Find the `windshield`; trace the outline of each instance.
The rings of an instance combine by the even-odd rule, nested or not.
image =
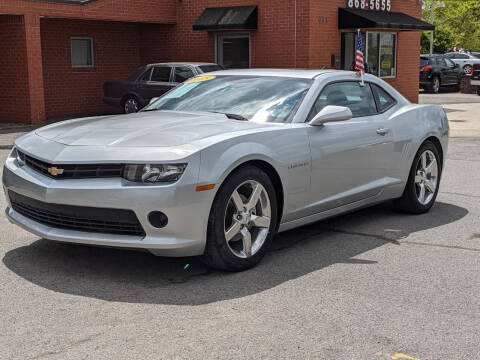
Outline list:
[[[238,116],[254,122],[289,122],[290,116],[299,104],[312,84],[312,80],[295,78],[258,76],[206,76],[198,77],[187,81],[182,85],[174,89],[147,107],[144,111],[161,110],[188,111],[200,111],[222,113]]]

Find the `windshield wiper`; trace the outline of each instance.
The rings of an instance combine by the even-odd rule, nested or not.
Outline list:
[[[237,120],[245,121],[249,121],[250,120],[246,118],[241,115],[229,113],[215,112],[213,113],[219,113],[225,115],[227,118]]]

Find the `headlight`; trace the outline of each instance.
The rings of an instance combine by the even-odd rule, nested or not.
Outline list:
[[[123,174],[123,178],[129,181],[147,183],[172,183],[178,181],[184,172],[188,164],[145,164],[137,165],[131,164],[133,165],[125,165]]]
[[[25,165],[25,154],[24,154],[16,149],[15,147],[12,152],[11,156],[16,158],[17,166],[21,167]]]

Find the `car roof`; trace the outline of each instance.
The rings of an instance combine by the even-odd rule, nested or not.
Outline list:
[[[214,63],[194,62],[165,62],[163,63],[156,63],[145,65],[148,66],[193,66],[214,65],[219,65]]]
[[[236,69],[217,71],[213,73],[216,75],[224,75],[247,76],[261,76],[284,77],[288,77],[310,79],[314,79],[320,75],[325,74],[333,73],[337,74],[342,73],[351,73],[350,71],[338,70],[333,70],[325,69],[321,70],[309,69],[265,69]]]

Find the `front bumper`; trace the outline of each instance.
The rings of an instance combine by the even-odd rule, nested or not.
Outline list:
[[[195,187],[198,174],[198,166],[188,166],[180,181],[175,184],[158,186],[135,186],[118,178],[106,179],[56,180],[45,176],[25,166],[19,167],[14,157],[8,157],[3,173],[3,184],[7,199],[6,215],[11,222],[45,239],[67,242],[95,245],[147,249],[156,255],[177,257],[182,256],[193,256],[202,254],[205,246],[208,218],[214,195],[214,191],[196,192]],[[63,229],[49,226],[31,219],[12,209],[8,195],[9,190],[45,203],[89,207],[121,209],[134,211],[145,232],[145,237],[125,235],[120,235]],[[168,216],[168,225],[161,229],[153,227],[148,220],[148,216],[151,211],[161,211]]]

